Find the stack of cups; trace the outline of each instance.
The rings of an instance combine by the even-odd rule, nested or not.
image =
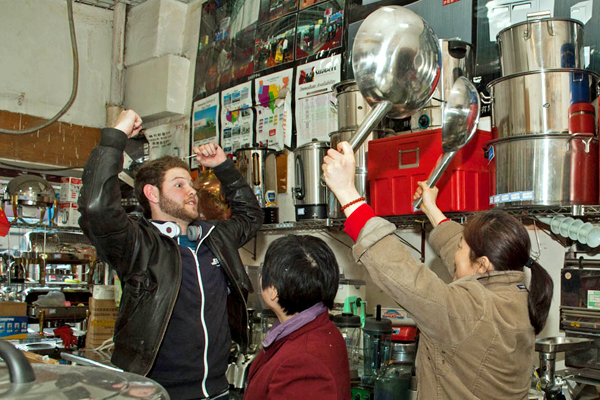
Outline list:
[[[550,12],[528,14],[526,21],[511,26],[499,32],[497,39],[499,45],[502,77],[491,82],[488,86],[492,99],[492,140],[487,145],[494,187],[491,203],[504,208],[530,206],[562,206],[598,204],[598,126],[596,116],[598,112],[598,84],[600,75],[584,69],[583,26],[578,20],[550,18]]]

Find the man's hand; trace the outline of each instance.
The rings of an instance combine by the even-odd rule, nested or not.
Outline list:
[[[130,110],[123,110],[118,117],[116,122],[114,128],[120,130],[126,134],[128,138],[134,137],[141,131],[142,127],[142,120],[138,114],[134,110],[128,109]]]
[[[197,147],[193,147],[193,152],[197,154],[196,160],[200,165],[208,167],[213,168],[223,163],[227,158],[223,150],[220,146],[213,142]]]

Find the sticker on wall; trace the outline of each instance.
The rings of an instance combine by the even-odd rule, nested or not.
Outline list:
[[[505,193],[501,194],[497,194],[490,197],[490,205],[513,202],[522,201],[533,201],[533,191],[519,191],[517,192]]]
[[[218,142],[219,122],[219,93],[215,94],[197,101],[193,105],[193,146],[197,146],[211,142]]]
[[[295,93],[296,99],[295,106],[297,146],[310,142],[314,137],[320,141],[329,141],[329,134],[338,129],[337,118],[336,99],[332,86],[341,80],[341,55],[336,55],[331,57],[298,66],[296,70],[296,78]]]
[[[256,142],[261,146],[265,146],[278,150],[283,150],[284,146],[291,147],[291,90],[293,70],[288,69],[279,72],[258,78],[254,80],[255,90],[255,106],[257,122]]]

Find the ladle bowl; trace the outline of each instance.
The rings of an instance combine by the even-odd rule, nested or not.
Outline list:
[[[444,108],[443,114],[442,137],[442,149],[444,153],[438,161],[437,165],[431,173],[427,181],[429,187],[435,186],[450,163],[457,151],[469,142],[475,133],[479,119],[480,103],[480,97],[474,85],[466,77],[459,77],[454,83],[449,96],[448,102]],[[419,208],[423,197],[414,201],[413,205],[415,209]]]
[[[441,54],[437,37],[429,24],[413,11],[400,6],[384,6],[370,14],[363,22],[357,32],[352,51],[352,66],[357,85],[362,95],[372,107],[370,113],[366,116],[349,143],[356,152],[366,137],[385,115],[390,118],[405,118],[415,113],[427,104],[433,95],[441,75]]]

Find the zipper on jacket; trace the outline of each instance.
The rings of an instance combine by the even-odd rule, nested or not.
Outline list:
[[[145,376],[149,373],[153,366],[157,356],[158,351],[166,333],[167,328],[174,309],[175,304],[177,299],[177,295],[172,299],[168,316],[167,322],[164,326],[162,330],[158,344],[154,350],[153,348],[153,355],[150,363],[148,367],[142,375]],[[178,259],[177,265],[179,269],[178,273],[177,282],[177,289],[176,293],[178,294],[181,286],[182,280],[182,263],[181,256],[179,252],[179,248],[175,240],[167,236],[160,234],[169,239],[176,247]]]
[[[234,284],[239,294],[244,306],[244,311],[246,315],[246,328],[245,337],[247,343],[249,341],[248,330],[248,324],[249,318],[247,308],[247,303],[237,281],[234,277],[228,264],[229,263],[224,262],[224,267],[230,279]],[[212,237],[209,237],[208,240],[211,244],[212,250],[219,259],[224,259],[221,252],[214,244]],[[246,344],[249,345],[249,343]]]

